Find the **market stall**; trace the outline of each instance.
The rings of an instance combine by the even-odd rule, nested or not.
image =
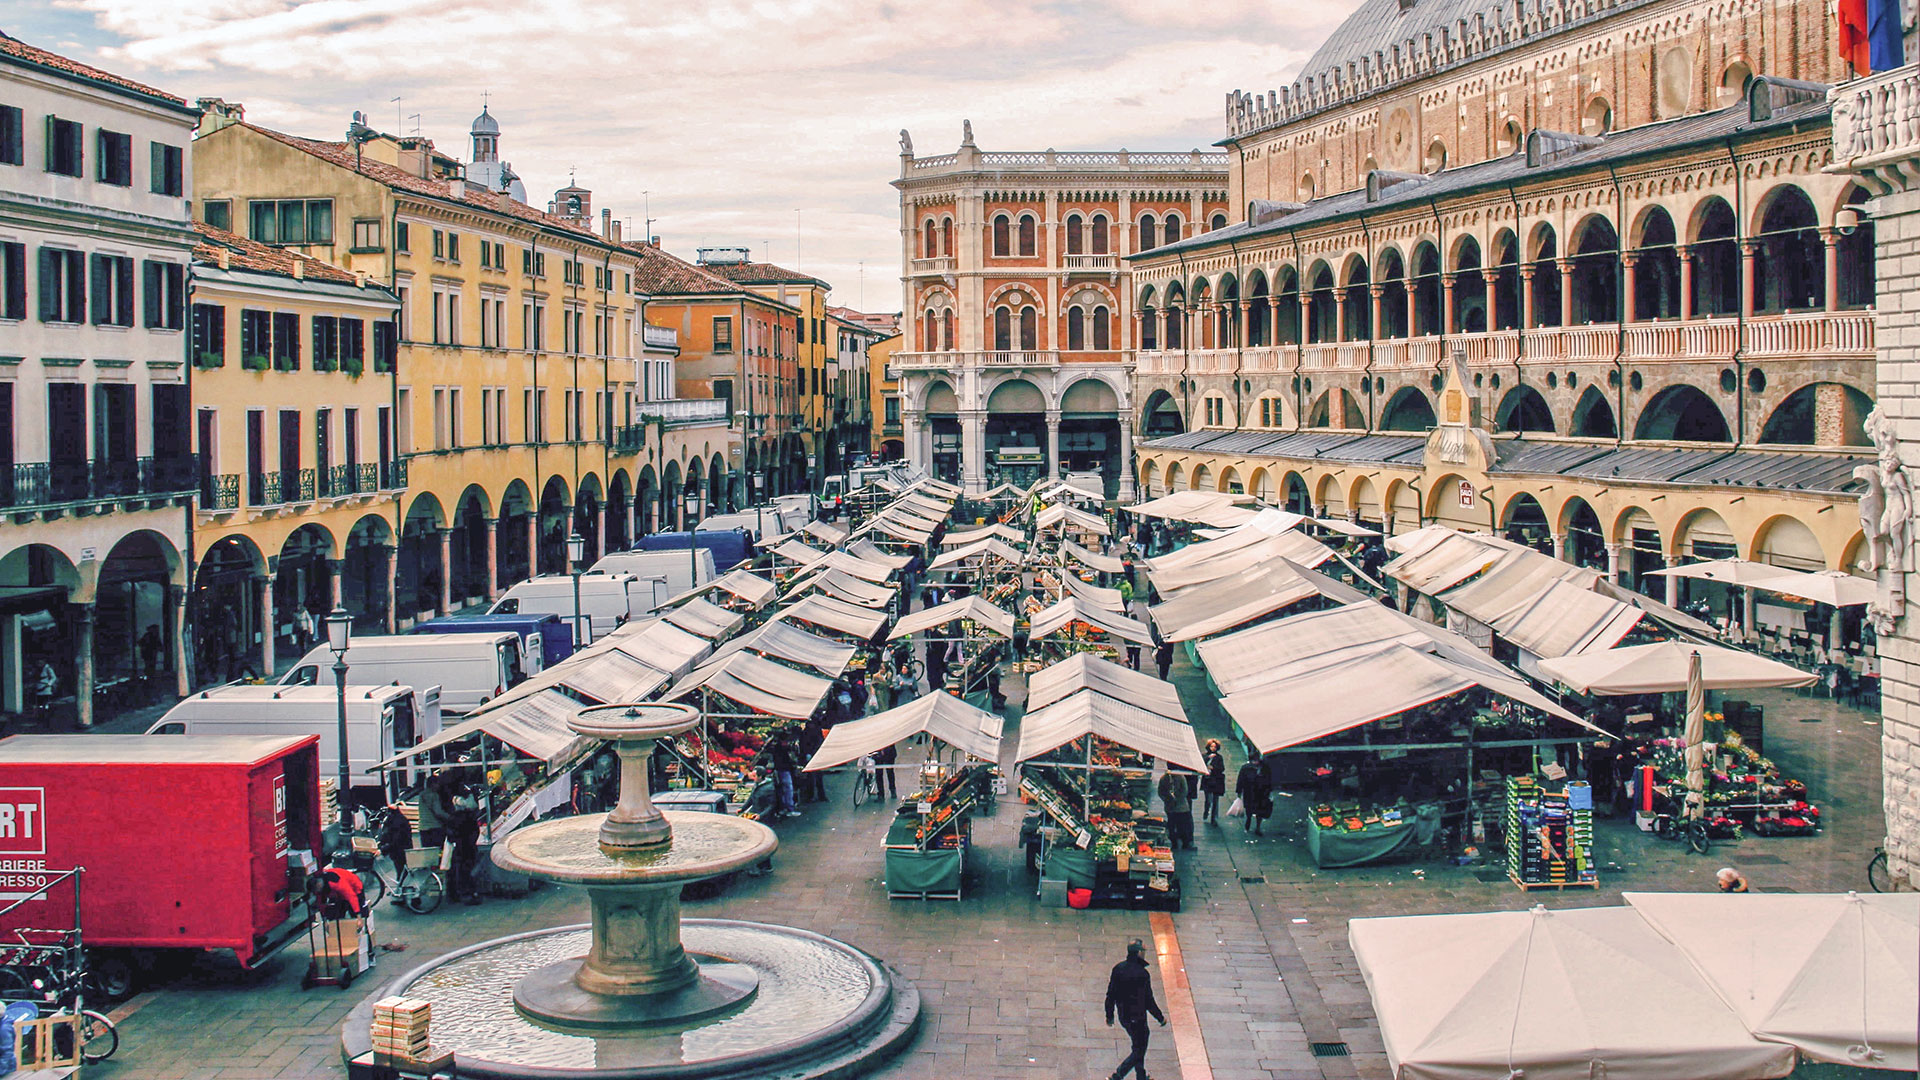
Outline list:
[[[1179,590],[1149,608],[1149,614],[1163,641],[1184,642],[1222,633],[1266,617],[1289,606],[1320,596],[1320,590],[1278,556],[1269,561],[1254,563],[1225,576]]]
[[[948,532],[940,539],[939,546],[943,548],[963,547],[986,539],[997,539],[1010,544],[1018,545],[1027,543],[1026,533],[1009,525],[997,522],[986,526]]]
[[[1100,516],[1077,508],[1065,502],[1058,502],[1046,506],[1035,515],[1033,523],[1037,534],[1049,535],[1061,540],[1075,539],[1082,540],[1095,540],[1109,536],[1112,532],[1106,521]]]
[[[795,624],[776,619],[731,640],[714,652],[712,659],[716,661],[743,650],[813,670],[828,679],[837,679],[844,675],[859,654],[859,648],[806,632]]]
[[[728,638],[744,624],[746,618],[742,614],[697,597],[666,608],[659,615],[663,621],[692,635],[717,643]]]
[[[807,596],[776,614],[774,620],[804,623],[848,644],[865,646],[874,641],[885,628],[889,622],[887,614],[818,594]]]
[[[1154,779],[1164,765],[1177,765],[1202,774],[1205,768],[1192,728],[1181,720],[1114,698],[1089,686],[1024,715],[1016,760],[1022,764],[1020,790],[1046,818],[1032,860],[1041,867],[1043,893],[1049,881],[1064,883],[1069,903],[1079,906],[1123,906],[1178,910],[1182,893],[1165,819],[1150,815]]]
[[[778,593],[777,587],[766,578],[746,570],[734,570],[710,580],[667,601],[665,606],[673,606],[694,598],[703,598],[734,611],[760,611],[775,599]]]
[[[947,668],[945,683],[955,687],[963,698],[984,691],[990,692],[997,681],[993,676],[1009,651],[1016,624],[1012,615],[976,596],[967,597],[911,613],[900,618],[888,634],[888,641],[904,640],[918,633],[930,647],[958,645],[958,661]]]
[[[807,536],[829,547],[835,547],[846,540],[849,531],[836,525],[814,519],[797,530],[798,534]]]
[[[990,537],[968,545],[943,552],[928,565],[928,579],[933,580],[936,575],[946,582],[968,584],[989,600],[996,602],[1011,602],[1021,589],[1026,553],[1001,540]]]
[[[1029,625],[1029,652],[1038,654],[1038,659],[1030,663],[1035,668],[1078,652],[1090,652],[1111,660],[1119,660],[1127,647],[1151,646],[1153,637],[1146,624],[1075,596],[1071,596],[1032,613]]]
[[[728,792],[730,801],[743,804],[750,790],[744,772],[773,730],[785,723],[808,721],[818,713],[834,682],[743,650],[697,668],[662,694],[662,700],[685,702],[701,711],[701,724],[676,737],[670,748],[686,768],[682,774],[692,787]]]
[[[973,707],[950,693],[935,692],[896,708],[835,726],[804,769],[815,772],[864,760],[886,748],[923,737],[928,741],[920,760],[904,760],[885,767],[905,776],[904,797],[884,839],[887,894],[893,899],[960,899],[967,855],[972,847],[972,819],[977,805],[990,798],[1003,723],[998,715]],[[954,751],[950,758],[939,751],[942,745]]]
[[[787,591],[784,598],[789,601],[815,591],[834,599],[872,610],[888,610],[894,601],[897,591],[893,586],[876,584],[834,567],[818,573],[808,573]]]
[[[1123,508],[1129,513],[1138,517],[1163,519],[1168,521],[1221,528],[1231,528],[1251,521],[1258,513],[1253,496],[1192,490],[1175,492]]]

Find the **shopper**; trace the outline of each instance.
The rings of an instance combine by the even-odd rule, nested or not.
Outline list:
[[[1720,892],[1727,893],[1750,893],[1750,886],[1747,878],[1737,869],[1730,867],[1725,867],[1716,872],[1716,883]]]
[[[1203,757],[1207,772],[1200,785],[1204,795],[1203,816],[1208,823],[1217,825],[1220,799],[1224,794],[1226,785],[1225,774],[1225,761],[1219,740],[1208,739]]]
[[[1249,831],[1257,835],[1261,834],[1263,821],[1272,814],[1271,786],[1263,759],[1255,757],[1248,760],[1237,773],[1235,792],[1243,807],[1243,832]]]
[[[889,744],[873,753],[872,757],[876,766],[877,779],[875,785],[876,799],[883,789],[889,799],[898,799],[897,777],[894,767],[898,759],[898,753],[896,744]]]
[[[1163,681],[1167,680],[1174,656],[1174,643],[1163,639],[1157,645],[1155,651],[1155,660],[1158,671],[1158,678]]]
[[[794,789],[796,752],[790,730],[783,729],[774,733],[767,745],[767,750],[776,781],[779,800],[778,816],[791,818],[801,816],[796,802]]]
[[[1112,968],[1104,1006],[1107,1025],[1113,1026],[1117,1018],[1131,1040],[1130,1052],[1112,1075],[1111,1080],[1121,1080],[1131,1071],[1140,1080],[1150,1080],[1144,1066],[1150,1033],[1145,1020],[1150,1015],[1164,1027],[1167,1022],[1153,995],[1150,969],[1144,958],[1144,941],[1136,938],[1128,944],[1125,959]]]
[[[446,827],[449,811],[446,801],[445,788],[449,778],[444,772],[435,772],[425,781],[418,802],[418,824],[422,847],[440,849],[446,841]]]
[[[825,730],[817,717],[810,720],[801,730],[798,740],[798,751],[796,769],[803,769],[818,751],[825,740]],[[800,772],[801,784],[806,793],[806,801],[816,803],[827,801],[823,772]],[[853,719],[855,715],[850,715],[847,719]]]
[[[1176,767],[1163,774],[1158,785],[1158,793],[1167,817],[1169,830],[1174,847],[1194,848],[1194,822],[1192,806],[1196,795],[1194,774],[1185,769]]]
[[[478,861],[478,842],[481,822],[477,798],[462,784],[457,790],[453,790],[448,802],[452,812],[447,824],[448,837],[453,847],[447,894],[450,901],[465,902],[469,906],[481,904],[481,899],[475,879],[475,871]]]

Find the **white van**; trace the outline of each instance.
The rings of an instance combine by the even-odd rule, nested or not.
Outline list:
[[[744,532],[757,543],[767,536],[777,536],[790,531],[779,507],[770,504],[737,512],[713,515],[699,522],[698,531],[703,533],[710,532],[739,530]]]
[[[635,591],[636,601],[633,610],[635,616],[650,613],[656,606],[651,579],[664,579],[658,590],[658,602],[664,602],[711,580],[717,575],[712,549],[702,547],[694,549],[692,556],[686,548],[649,551],[614,552],[604,556],[593,565],[589,574],[625,574],[641,580]],[[590,577],[582,577],[583,585]]]
[[[147,734],[318,736],[322,774],[335,777],[338,772],[338,692],[334,686],[228,685],[196,693],[178,704],[147,730]],[[346,690],[350,780],[354,788],[386,788],[387,798],[395,797],[409,782],[401,769],[383,777],[372,771],[372,766],[439,732],[442,721],[439,685],[418,690],[406,685],[350,685]]]
[[[441,685],[441,706],[449,715],[462,715],[479,707],[526,679],[520,636],[510,630],[493,634],[418,634],[354,637],[346,654],[348,685]],[[331,687],[333,654],[323,643],[309,652],[280,680],[280,684]]]
[[[553,614],[576,627],[576,650],[607,634],[633,616],[651,610],[655,602],[656,584],[629,573],[602,573],[597,563],[593,571],[579,576],[578,611],[575,607],[575,578],[564,574],[546,575],[523,581],[507,590],[489,610],[488,614]],[[668,585],[657,586],[662,602],[672,594]],[[591,632],[584,635],[578,632],[578,622],[585,622]]]

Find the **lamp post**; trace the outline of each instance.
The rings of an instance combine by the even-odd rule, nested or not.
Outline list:
[[[692,489],[687,494],[689,546],[690,554],[690,587],[697,587],[700,583],[698,576],[698,547],[697,543],[698,525],[701,514],[701,498],[698,489]]]
[[[585,540],[576,528],[567,538],[566,545],[573,589],[574,623],[573,628],[576,648],[584,647],[588,642],[581,618],[580,581],[581,564],[584,560]]]
[[[351,639],[351,615],[341,606],[336,606],[325,620],[328,647],[334,657],[332,669],[335,679],[337,695],[337,736],[338,778],[337,801],[340,819],[343,824],[347,820],[351,770],[350,766],[346,695],[346,683],[348,668],[345,658]]]

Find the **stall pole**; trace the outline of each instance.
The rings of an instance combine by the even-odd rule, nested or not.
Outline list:
[[[1091,762],[1092,734],[1090,733],[1084,737],[1085,749],[1085,789],[1083,795],[1083,820],[1090,822],[1091,816],[1091,783],[1092,769]]]

